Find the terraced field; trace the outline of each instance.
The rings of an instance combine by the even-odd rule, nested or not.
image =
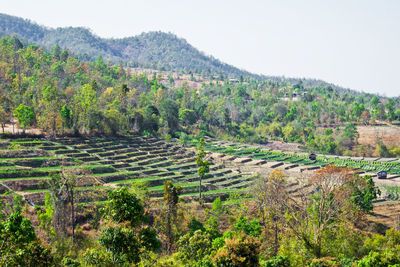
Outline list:
[[[185,147],[173,142],[168,143],[162,140],[137,136],[124,137],[84,139],[80,138],[69,138],[52,140],[38,139],[25,139],[5,140],[0,143],[0,192],[11,190],[25,197],[35,204],[42,204],[44,200],[44,194],[49,191],[47,181],[52,173],[60,172],[62,167],[85,166],[92,173],[78,185],[78,199],[83,203],[99,202],[106,199],[107,190],[120,186],[129,186],[135,182],[146,182],[153,198],[162,197],[164,181],[170,180],[184,188],[182,195],[187,202],[197,198],[199,184],[195,159],[196,150],[192,147]],[[362,158],[352,158],[318,155],[316,160],[310,160],[307,153],[291,153],[279,151],[267,150],[260,146],[253,146],[212,139],[208,138],[205,148],[208,152],[208,158],[211,164],[210,170],[202,184],[202,188],[206,201],[211,201],[218,196],[224,198],[233,192],[240,192],[253,183],[252,178],[256,173],[267,174],[271,169],[279,168],[289,173],[296,178],[302,175],[307,177],[315,170],[329,164],[353,168],[363,175],[369,174],[375,177],[377,171],[384,170],[388,172],[389,176],[387,180],[379,180],[374,178],[386,196],[392,199],[398,199],[397,189],[390,189],[400,186],[400,161],[396,159]],[[291,180],[288,187],[289,191],[296,192],[299,186],[298,182]],[[195,146],[197,141],[192,141],[191,145]]]
[[[256,170],[262,173],[272,169],[278,168],[287,172],[292,176],[299,178],[302,177],[309,177],[313,171],[329,164],[332,164],[341,167],[353,168],[360,176],[369,175],[373,178],[375,182],[380,188],[382,192],[381,198],[384,199],[400,200],[397,193],[393,193],[393,190],[397,192],[400,187],[400,160],[396,158],[378,158],[348,157],[324,155],[317,155],[316,160],[310,160],[308,153],[291,153],[266,149],[261,145],[250,145],[225,141],[209,138],[205,149],[213,153],[213,158],[220,159],[224,162],[230,161],[238,164],[235,166],[248,166],[247,170]],[[386,171],[388,175],[387,179],[378,179],[376,173],[380,171]],[[192,141],[191,145],[196,146],[196,141]]]
[[[264,149],[260,146],[254,146],[223,141],[215,139],[208,139],[207,143],[206,150],[216,153],[222,153],[225,157],[225,155],[248,158],[248,162],[258,160],[258,165],[263,165],[269,162],[276,162],[283,163],[278,166],[284,165],[286,170],[294,168],[300,167],[300,171],[317,169],[327,165],[332,164],[341,167],[345,167],[352,168],[358,171],[359,174],[368,174],[374,177],[378,171],[387,171],[389,175],[389,179],[397,177],[400,177],[400,160],[396,158],[361,158],[321,155],[317,155],[316,160],[310,160],[308,153],[291,153]]]
[[[199,184],[195,159],[195,151],[175,144],[167,143],[161,140],[136,136],[119,138],[102,138],[86,139],[74,138],[51,140],[41,140],[25,139],[9,140],[1,144],[0,151],[0,191],[12,190],[24,196],[35,204],[42,204],[44,200],[44,194],[49,191],[47,181],[52,173],[60,172],[63,165],[67,168],[80,165],[85,167],[91,171],[91,175],[78,185],[78,199],[85,203],[96,202],[105,200],[107,190],[120,186],[129,186],[132,182],[142,181],[147,182],[152,196],[156,198],[162,196],[164,182],[170,180],[179,185],[183,188],[183,196],[188,202],[198,196]],[[230,167],[228,168],[223,164],[215,162],[210,158],[210,170],[202,184],[202,190],[206,200],[210,201],[219,196],[225,197],[231,192],[235,192],[247,187],[251,182],[250,175],[242,173],[239,169]]]

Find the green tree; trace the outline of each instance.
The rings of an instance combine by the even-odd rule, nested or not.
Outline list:
[[[161,231],[165,234],[166,240],[166,250],[169,255],[172,251],[175,240],[181,226],[181,219],[180,215],[178,211],[179,195],[182,190],[181,186],[175,187],[171,181],[166,181],[164,184],[163,208],[158,218],[157,219],[158,223],[161,227]]]
[[[212,240],[209,234],[200,230],[198,230],[193,233],[188,233],[180,238],[177,243],[178,247],[179,247],[178,252],[179,258],[185,263],[194,263],[199,261],[203,259],[207,256],[211,254],[211,244]]]
[[[69,128],[71,127],[71,123],[72,115],[71,111],[68,107],[67,105],[63,105],[60,111],[61,117],[63,119],[64,127]]]
[[[179,124],[179,107],[177,103],[173,100],[168,98],[166,98],[161,101],[160,108],[160,114],[163,121],[167,124],[169,131],[171,134],[175,133],[178,128]]]
[[[35,117],[33,109],[31,107],[20,104],[14,111],[14,115],[18,120],[19,124],[23,129],[24,134],[25,132],[25,131],[32,123]]]
[[[140,201],[134,194],[130,193],[128,187],[121,187],[109,192],[108,193],[108,200],[105,209],[107,217],[118,223],[129,222],[131,227],[134,227],[140,224],[145,220],[144,213],[144,209]]]
[[[373,201],[377,199],[381,192],[380,191],[375,185],[375,184],[371,176],[367,175],[369,176],[359,177],[352,184],[353,190],[352,199],[354,203],[358,208],[358,209],[366,212],[369,213],[373,210]]]
[[[58,90],[55,86],[47,86],[42,88],[42,93],[43,103],[41,107],[42,116],[39,117],[38,120],[42,126],[43,129],[50,129],[54,139],[56,137],[57,123],[60,116],[60,96]]]
[[[209,168],[210,164],[208,160],[204,160],[205,156],[206,156],[206,152],[204,151],[204,147],[205,143],[204,138],[201,138],[197,150],[198,148],[198,150],[196,158],[196,163],[198,167],[199,183],[199,201],[201,201],[202,195],[201,197],[202,187],[201,189],[202,183],[202,179],[204,179],[206,175],[209,171]]]
[[[191,125],[195,123],[197,118],[196,119],[196,114],[194,110],[184,108],[180,108],[179,111],[179,118],[182,123],[187,126]]]
[[[357,127],[353,124],[347,124],[343,131],[342,136],[344,137],[348,137],[350,140],[349,147],[347,148],[351,149],[357,142],[358,136],[359,138],[359,132],[358,134]]]
[[[261,234],[261,228],[260,223],[256,220],[249,220],[245,217],[241,216],[242,217],[239,217],[234,226],[236,230],[244,232],[245,234],[250,236],[257,237]]]
[[[5,266],[48,266],[52,264],[52,259],[48,250],[43,247],[37,237],[36,237],[34,229],[29,219],[23,217],[20,211],[16,211],[7,217],[5,221],[0,222],[0,265]]]
[[[140,261],[140,243],[134,230],[124,227],[117,226],[119,227],[106,227],[102,232],[99,238],[99,242],[106,250],[111,252],[112,262],[115,264],[120,264],[126,261],[136,263]]]
[[[73,103],[74,126],[77,131],[87,134],[93,129],[96,129],[101,123],[100,119],[101,119],[99,107],[97,106],[98,100],[96,94],[96,89],[97,85],[94,81],[92,84],[86,84],[79,88],[77,92],[74,96]]]
[[[107,255],[111,256],[111,262],[114,266],[128,262],[131,263],[138,263],[141,259],[142,255],[148,251],[156,251],[161,245],[159,240],[157,239],[156,232],[147,225],[147,218],[144,212],[144,208],[140,200],[126,187],[121,187],[109,192],[108,193],[108,200],[105,206],[105,216],[112,222],[106,225],[111,225],[104,228],[99,238],[99,243],[104,247],[106,251],[98,250],[88,250],[85,256],[85,261],[93,265],[104,265],[111,264],[107,260]]]

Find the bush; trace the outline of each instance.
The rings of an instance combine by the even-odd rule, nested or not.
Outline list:
[[[216,266],[231,266],[246,267],[257,266],[259,265],[259,261],[258,257],[261,243],[255,238],[244,235],[240,235],[232,238],[233,239],[226,239],[225,244],[217,253],[214,257],[213,261]]]
[[[292,266],[290,264],[289,258],[285,256],[281,256],[279,255],[275,257],[266,261],[263,266],[266,267],[288,267]]]
[[[193,234],[189,233],[179,239],[177,243],[179,248],[178,250],[179,254],[179,259],[186,263],[190,263],[197,262],[203,259],[211,253],[211,236],[207,233],[197,229]]]

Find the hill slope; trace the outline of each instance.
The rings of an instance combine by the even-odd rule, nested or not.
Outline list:
[[[128,66],[137,66],[154,68],[166,70],[178,70],[191,71],[197,73],[218,73],[231,76],[248,76],[257,77],[255,75],[221,62],[213,57],[207,56],[192,46],[185,40],[170,33],[156,32],[143,33],[137,36],[119,39],[111,39],[101,38],[95,35],[88,29],[80,27],[50,28],[45,27],[24,19],[4,14],[0,14],[0,36],[15,35],[27,42],[45,46],[49,48],[57,44],[61,47],[66,47],[72,51],[84,60],[94,60],[101,56],[105,59],[111,60],[115,63],[121,63]]]
[[[319,86],[332,88],[342,92],[344,91],[349,92],[349,88],[345,90],[341,87],[318,79],[290,78],[282,76],[257,75],[237,68],[205,54],[191,45],[185,40],[171,33],[155,32],[143,33],[137,36],[117,39],[112,39],[102,38],[93,34],[89,29],[81,27],[67,27],[55,29],[39,25],[29,20],[0,13],[0,37],[12,35],[16,35],[26,43],[34,43],[49,48],[57,44],[62,48],[67,48],[73,52],[79,59],[87,61],[94,61],[100,56],[107,60],[111,60],[115,64],[120,64],[131,67],[140,67],[164,70],[182,71],[186,73],[191,72],[199,74],[203,76],[209,76],[221,74],[225,77],[233,77],[238,78],[241,76],[254,78],[260,80],[265,80],[269,79],[278,82],[289,82],[292,84],[300,83],[305,87],[314,87]]]

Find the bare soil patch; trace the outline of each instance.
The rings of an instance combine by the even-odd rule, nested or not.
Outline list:
[[[358,144],[366,146],[371,145],[375,147],[378,140],[382,142],[387,146],[400,146],[400,127],[394,126],[356,126],[359,133]]]
[[[265,145],[259,145],[261,146],[268,149],[273,150],[278,150],[288,152],[293,152],[293,153],[297,152],[301,152],[301,148],[300,150],[301,144],[295,143],[288,143],[277,141],[271,141],[273,140],[267,142],[269,143]]]
[[[400,204],[399,202],[391,201],[387,201],[380,204],[374,206],[373,214],[372,215],[368,215],[368,220],[384,225],[389,228],[394,228],[399,226],[398,223],[399,218],[400,214]]]
[[[14,126],[14,127],[10,124],[6,124],[6,128],[5,126],[4,131],[6,133],[16,133],[14,134],[22,133],[23,131],[23,129],[19,128],[16,123]],[[29,128],[24,132],[31,134],[42,134],[42,131],[40,129],[31,127],[33,128]],[[2,131],[1,127],[0,130],[1,131]]]

